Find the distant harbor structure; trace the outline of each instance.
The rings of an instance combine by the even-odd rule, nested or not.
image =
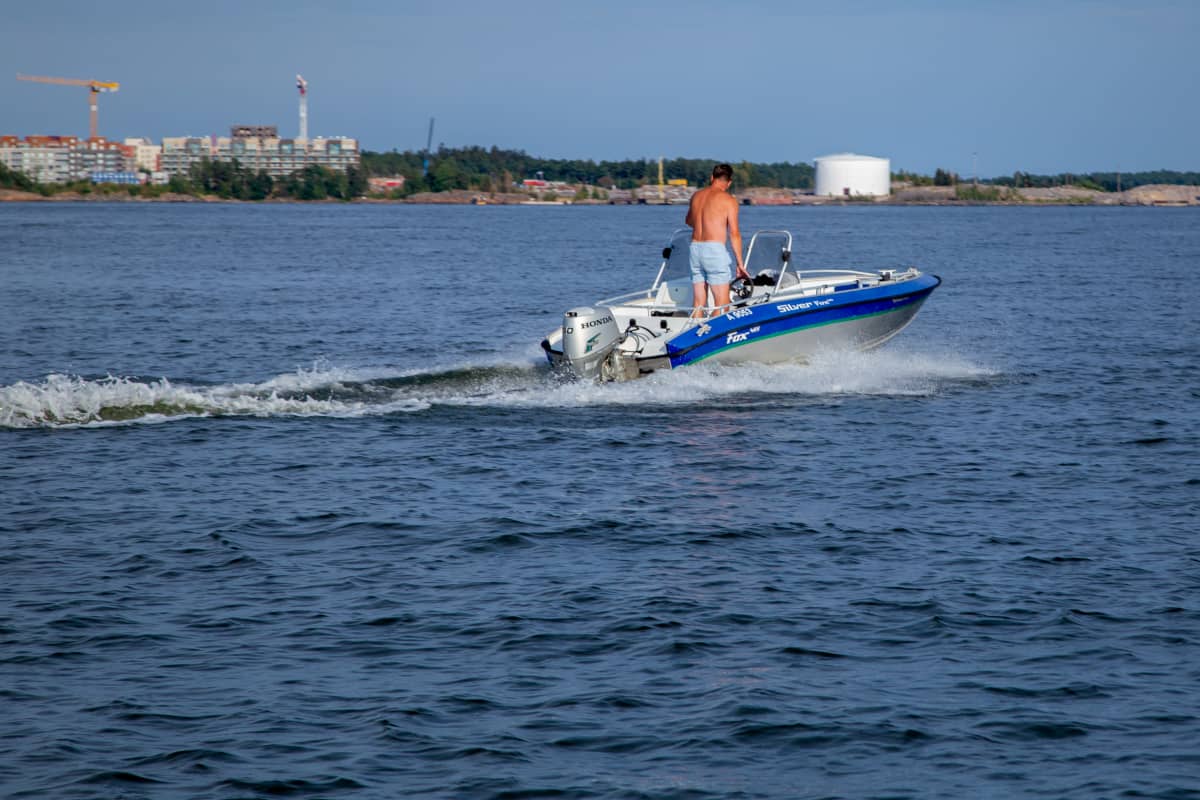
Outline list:
[[[887,197],[891,190],[889,159],[851,153],[839,153],[816,158],[815,195],[830,197]]]

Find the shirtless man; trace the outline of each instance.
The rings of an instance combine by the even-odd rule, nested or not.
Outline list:
[[[727,164],[719,164],[713,169],[710,187],[695,192],[691,199],[685,223],[693,229],[690,251],[690,262],[693,290],[693,317],[704,317],[703,308],[707,305],[708,291],[711,285],[714,303],[713,315],[724,312],[729,305],[731,276],[729,252],[726,248],[727,231],[737,262],[737,278],[750,278],[743,264],[741,235],[738,223],[738,203],[728,192],[732,179],[732,167]]]

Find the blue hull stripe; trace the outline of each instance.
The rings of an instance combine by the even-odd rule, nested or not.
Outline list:
[[[667,353],[672,367],[693,363],[733,348],[806,329],[882,315],[922,302],[941,282],[937,276],[922,276],[911,281],[838,294],[768,302],[755,306],[737,309],[730,313],[708,321],[709,330],[704,334],[698,333],[703,326],[691,329],[667,344]]]

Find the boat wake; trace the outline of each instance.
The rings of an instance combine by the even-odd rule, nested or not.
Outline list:
[[[56,374],[39,381],[0,386],[0,429],[82,427],[159,423],[182,418],[209,417],[361,417],[414,413],[440,407],[566,408],[596,406],[668,406],[698,404],[729,397],[776,401],[780,396],[825,397],[865,395],[922,397],[964,386],[990,383],[999,373],[956,356],[913,353],[894,349],[869,353],[838,352],[816,357],[806,364],[720,366],[702,364],[613,385],[563,381],[542,364],[526,363],[454,366],[400,374],[394,369],[354,369],[319,364],[261,382],[207,385],[194,381],[111,376],[92,378]]]

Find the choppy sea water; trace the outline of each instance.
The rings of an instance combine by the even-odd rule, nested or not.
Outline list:
[[[808,365],[726,368],[706,364],[624,385],[559,384],[542,367],[537,344],[565,308],[647,283],[680,208],[3,205],[0,219],[0,796],[18,798],[1200,798],[1200,319],[1191,290],[1200,260],[1200,221],[1192,209],[1014,208],[744,208],[743,227],[792,229],[800,266],[918,266],[944,279],[909,330],[873,354],[826,354]]]

